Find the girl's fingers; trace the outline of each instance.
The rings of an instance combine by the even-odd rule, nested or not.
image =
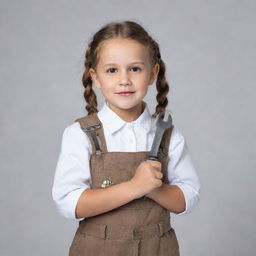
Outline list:
[[[152,161],[150,160],[151,167],[152,166],[157,168],[161,168],[161,162],[157,161]]]
[[[162,179],[163,175],[163,173],[159,171],[157,171],[155,177],[159,179]]]

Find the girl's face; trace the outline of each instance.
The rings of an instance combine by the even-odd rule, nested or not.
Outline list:
[[[111,109],[120,116],[127,117],[133,113],[137,113],[138,117],[141,113],[142,105],[142,101],[148,90],[148,86],[152,84],[156,78],[159,70],[159,64],[157,64],[152,68],[150,60],[148,48],[134,40],[121,38],[107,39],[101,46],[98,54],[99,60],[95,71],[92,67],[89,71],[94,84],[98,88],[100,88]]]

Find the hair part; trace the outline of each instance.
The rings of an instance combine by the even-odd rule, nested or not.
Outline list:
[[[155,108],[155,113],[151,116],[155,118],[158,114],[166,109],[168,102],[167,95],[169,91],[169,86],[166,80],[165,71],[166,71],[165,64],[161,58],[160,50],[158,44],[146,31],[142,26],[137,23],[133,21],[129,21],[117,22],[112,22],[107,24],[95,33],[88,45],[85,55],[85,59],[84,64],[85,70],[82,77],[82,81],[84,88],[84,97],[87,103],[86,108],[88,115],[98,112],[97,105],[97,98],[95,93],[93,89],[93,83],[89,71],[90,68],[96,69],[99,59],[99,52],[101,47],[105,40],[111,39],[119,37],[127,39],[133,39],[147,47],[149,51],[151,59],[152,67],[157,63],[159,64],[159,70],[156,82],[157,96],[156,95],[157,104]]]

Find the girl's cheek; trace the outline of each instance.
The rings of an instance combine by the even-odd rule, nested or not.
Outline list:
[[[104,83],[108,85],[109,85],[115,81],[116,79],[113,77],[111,77],[105,76],[102,81]]]

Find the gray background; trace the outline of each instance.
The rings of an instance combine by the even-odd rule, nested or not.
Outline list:
[[[184,133],[195,166],[202,184],[202,191],[200,203],[192,213],[181,216],[173,216],[173,222],[178,238],[182,256],[225,255],[253,255],[255,251],[255,178],[255,82],[255,21],[255,1],[126,1],[27,1],[14,1],[0,0],[1,70],[0,76],[1,86],[1,172],[0,197],[1,201],[0,222],[0,255],[66,255],[78,223],[60,216],[51,198],[51,191],[63,130],[77,118],[85,114],[81,78],[83,70],[84,55],[89,38],[103,25],[108,22],[129,19],[136,21],[143,25],[160,44],[162,57],[167,67],[167,78],[170,84],[169,105],[173,113],[174,124]],[[155,92],[153,87],[146,97],[152,112],[155,106]],[[103,98],[99,95],[99,105],[102,106]]]

